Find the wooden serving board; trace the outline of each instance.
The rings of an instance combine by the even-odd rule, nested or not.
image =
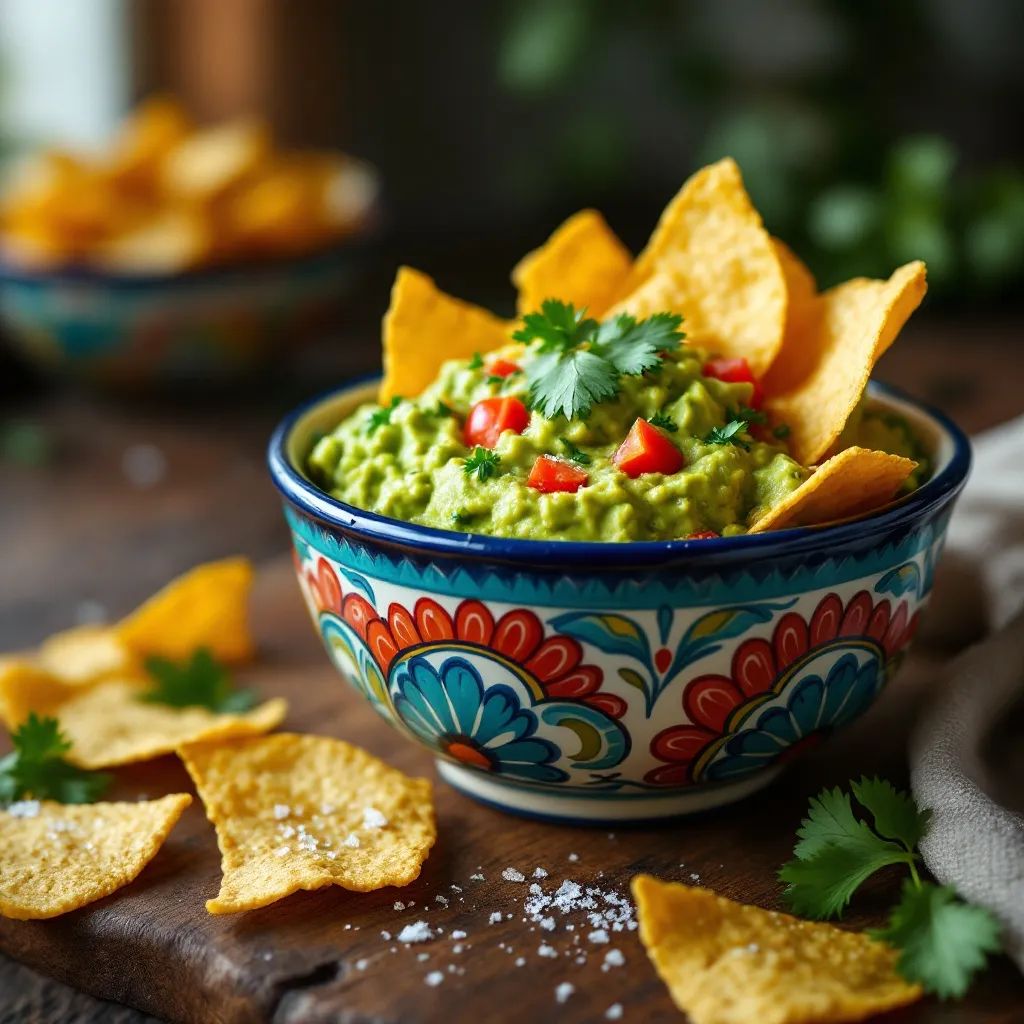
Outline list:
[[[289,563],[282,559],[261,572],[254,601],[255,632],[265,643],[261,665],[240,681],[292,701],[287,728],[330,734],[352,740],[410,773],[429,775],[435,780],[440,839],[419,880],[407,888],[359,895],[336,889],[296,895],[264,910],[228,917],[207,916],[203,903],[218,890],[220,871],[214,834],[198,802],[188,811],[158,856],[134,884],[93,906],[49,922],[0,921],[0,951],[88,993],[134,1006],[166,1020],[203,1024],[472,1021],[603,1021],[610,1005],[622,1004],[622,1021],[680,1021],[633,931],[611,932],[609,944],[593,945],[583,913],[560,917],[552,933],[523,918],[528,884],[504,881],[501,871],[512,866],[528,876],[542,866],[548,892],[564,878],[626,895],[631,875],[641,870],[688,882],[695,878],[724,895],[770,907],[779,906],[775,871],[788,855],[809,794],[864,771],[903,781],[903,735],[917,699],[934,675],[926,659],[913,660],[859,725],[793,770],[774,787],[737,805],[656,829],[595,830],[557,827],[516,819],[470,802],[438,781],[430,757],[389,728],[332,670],[307,619]],[[941,1005],[929,1000],[886,1018],[895,1022],[1006,1022],[1024,1020],[1024,985],[1007,962],[999,960],[964,1003]],[[119,773],[115,798],[192,790],[178,761],[167,758]],[[856,902],[855,926],[877,922],[897,882],[887,878]],[[421,918],[443,932],[432,942],[408,946],[381,937]],[[624,965],[603,969],[604,954],[613,947],[623,953]],[[575,989],[563,1004],[556,1001],[555,987],[568,981]],[[424,983],[432,970],[445,974],[436,988]],[[537,953],[542,943],[556,950],[554,958]],[[416,906],[396,912],[396,899]]]

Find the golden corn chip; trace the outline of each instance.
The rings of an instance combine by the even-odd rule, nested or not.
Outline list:
[[[190,119],[180,104],[173,98],[166,96],[154,96],[141,103],[124,122],[112,146],[107,172],[113,180],[130,188],[149,188],[157,184],[157,173],[160,162],[172,149],[186,138],[193,127]]]
[[[632,261],[631,254],[611,230],[599,212],[587,209],[577,213],[565,221],[540,248],[533,250],[519,262],[512,272],[512,279],[518,290],[517,311],[521,315],[537,310],[546,298],[556,298],[587,310],[590,316],[599,318],[621,293],[630,272]]]
[[[87,683],[103,677],[126,672],[132,667],[134,657],[113,628],[107,626],[85,625],[58,633],[44,640],[35,654],[34,661],[38,667],[66,684]]]
[[[254,654],[254,644],[248,627],[248,601],[253,579],[251,562],[243,558],[230,558],[197,566],[168,584],[115,627],[119,639],[135,654],[141,657],[156,655],[179,661],[189,657],[199,648],[207,648],[215,659],[227,664],[248,660]]]
[[[748,532],[759,533],[771,529],[820,524],[861,514],[880,507],[895,496],[904,481],[916,467],[917,462],[900,456],[853,446],[840,452],[818,467],[807,480],[786,498],[755,521]]]
[[[158,210],[123,230],[117,231],[96,246],[94,257],[96,264],[110,271],[158,274],[177,273],[199,265],[214,249],[214,237],[209,222],[195,210],[174,207]]]
[[[278,734],[268,737],[190,746],[180,752],[215,828],[222,857],[223,878],[219,895],[206,904],[210,914],[223,914],[263,907],[301,889],[312,890],[333,885],[360,892],[408,884],[417,878],[436,837],[431,785],[427,780],[408,777],[356,747],[336,739],[310,735]]]
[[[624,297],[609,313],[626,312],[644,318],[666,309],[683,315],[687,339],[717,355],[746,358],[754,374],[763,374],[772,363],[782,343],[786,312],[786,285],[776,250],[743,186],[738,166],[729,158],[694,173],[665,210],[646,248],[638,257],[624,289]]]
[[[265,124],[257,120],[239,119],[195,132],[184,139],[165,156],[161,169],[162,183],[169,194],[188,199],[206,201],[222,195],[256,168],[269,156],[271,149],[269,132]]]
[[[20,920],[49,919],[94,902],[131,883],[151,861],[192,799],[188,794],[174,794],[148,802],[67,805],[51,802],[24,801],[0,811],[0,915]]]
[[[99,769],[148,760],[174,752],[185,743],[264,733],[278,726],[288,711],[284,699],[272,699],[244,713],[219,713],[200,707],[178,708],[139,699],[152,686],[144,678],[109,678],[87,685],[68,686],[30,666],[10,668],[0,676],[0,714],[8,728],[13,730],[33,712],[42,717],[56,717],[72,748],[65,758],[82,768]]]
[[[730,901],[704,889],[663,882],[644,874],[633,879],[632,890],[638,907],[640,939],[676,1005],[693,1024],[802,1024],[857,1021],[920,999],[922,988],[904,981],[896,972],[897,951],[860,933],[845,931],[828,924],[811,922]]]
[[[413,398],[433,381],[441,365],[449,359],[469,358],[476,352],[484,353],[509,342],[509,325],[486,310],[454,298],[439,290],[429,276],[410,268],[401,267],[392,290],[390,305],[383,321],[383,351],[384,375],[379,398],[385,403],[395,396]]]
[[[853,279],[823,293],[788,326],[782,352],[762,383],[768,396],[766,406],[775,418],[791,427],[788,442],[793,457],[806,465],[816,463],[833,445],[861,398],[877,359],[884,353],[923,298],[926,290],[926,272],[924,264],[917,260],[898,269],[888,280]]]

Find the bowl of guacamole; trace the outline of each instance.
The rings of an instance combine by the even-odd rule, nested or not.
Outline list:
[[[812,471],[788,453],[785,425],[758,415],[757,383],[735,367],[709,366],[709,355],[682,346],[661,359],[656,373],[627,377],[615,397],[595,403],[583,422],[546,414],[529,395],[527,358],[519,348],[445,362],[434,383],[414,399],[380,402],[378,380],[349,384],[285,418],[269,444],[270,473],[283,498],[299,584],[328,655],[346,681],[395,727],[437,757],[441,776],[471,796],[517,813],[583,823],[661,819],[741,799],[769,782],[788,763],[861,715],[899,665],[927,597],[949,514],[969,468],[969,442],[947,418],[883,386],[872,383],[839,442],[907,455],[917,464],[893,501],[872,513],[829,524],[750,533],[750,522],[799,487]]]

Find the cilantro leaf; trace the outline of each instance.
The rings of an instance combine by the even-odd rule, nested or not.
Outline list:
[[[960,901],[951,887],[915,882],[909,878],[904,884],[900,901],[893,910],[886,926],[871,932],[873,937],[889,943],[901,951],[896,969],[908,980],[919,982],[926,990],[943,998],[963,996],[969,986],[973,974],[984,966],[987,954],[1000,952],[999,923],[987,909]]]
[[[499,454],[478,445],[466,460],[462,471],[469,477],[475,476],[478,481],[482,482],[498,474],[501,460]]]
[[[664,353],[678,349],[682,335],[679,328],[683,318],[678,315],[665,312],[655,314],[641,322],[627,314],[621,314],[613,320],[605,321],[598,330],[595,339],[594,351],[604,355],[620,373],[628,375],[639,375],[658,366]]]
[[[540,341],[539,351],[543,353],[568,351],[581,343],[591,340],[598,327],[597,321],[587,318],[585,309],[578,310],[572,305],[553,299],[545,299],[541,305],[541,312],[523,315],[523,326],[513,333],[512,339],[526,343]]]
[[[873,816],[875,830],[885,838],[898,841],[910,851],[914,849],[926,833],[931,816],[930,811],[920,811],[909,794],[895,789],[888,781],[877,778],[869,779],[863,776],[859,782],[851,782],[851,787],[856,798]]]
[[[652,425],[670,433],[677,433],[678,427],[674,420],[669,416],[662,413],[658,413],[652,417],[647,421]]]
[[[608,361],[585,349],[577,349],[560,354],[550,353],[539,357],[529,364],[527,372],[531,402],[548,419],[562,414],[566,419],[585,418],[594,404],[613,397],[618,393],[618,373]]]
[[[0,760],[0,803],[9,803],[25,798],[50,799],[69,804],[94,802],[110,785],[111,775],[104,773],[86,771],[68,763],[63,757],[71,748],[71,744],[61,732],[57,720],[53,718],[40,718],[34,713],[30,713],[27,719],[11,736],[14,751]]]
[[[733,419],[723,426],[713,428],[704,439],[705,444],[724,445],[732,444],[749,451],[749,444],[741,438],[747,430],[747,421],[740,419]]]
[[[439,418],[450,417],[456,416],[454,410],[442,400],[438,400],[437,405],[433,409],[429,410],[429,415]]]
[[[728,410],[727,415],[730,419],[740,419],[744,420],[749,424],[756,424],[765,425],[768,421],[768,417],[766,413],[760,410],[741,405],[737,410]]]
[[[220,713],[244,712],[256,703],[255,694],[249,690],[236,690],[227,671],[217,663],[208,649],[199,648],[189,660],[179,664],[165,658],[153,656],[146,660],[145,667],[154,681],[154,687],[139,697],[143,702],[161,704],[176,708],[201,707]]]
[[[380,408],[372,413],[369,417],[366,424],[366,431],[368,435],[372,435],[379,427],[390,424],[392,413],[403,400],[398,396],[393,396],[389,405]]]
[[[566,451],[567,457],[572,461],[581,465],[589,465],[592,461],[590,456],[581,450],[568,439],[563,437],[560,440]]]
[[[468,368],[474,370],[482,368],[484,364],[483,358],[480,352],[474,352],[472,357],[468,363]]]

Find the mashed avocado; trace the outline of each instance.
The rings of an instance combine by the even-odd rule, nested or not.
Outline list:
[[[753,389],[750,383],[728,383],[703,374],[705,353],[687,345],[667,355],[655,371],[624,378],[617,397],[595,404],[587,419],[547,418],[534,408],[521,432],[507,430],[497,437],[488,473],[471,472],[474,448],[465,442],[464,425],[474,405],[482,399],[511,395],[528,405],[524,368],[535,355],[517,345],[480,359],[445,362],[435,382],[414,400],[397,401],[392,408],[364,404],[315,444],[306,465],[311,479],[341,501],[391,517],[437,528],[517,538],[622,542],[682,538],[709,531],[726,536],[744,533],[755,509],[774,506],[811,475],[786,452],[784,426],[752,422],[760,417],[749,412]],[[638,417],[660,424],[659,431],[683,456],[683,467],[672,473],[650,472],[629,476],[612,459]],[[585,484],[574,491],[544,493],[527,483],[534,465],[544,455],[587,475]],[[745,416],[753,418],[738,430],[713,433]],[[521,368],[502,378],[491,371],[496,365]]]

